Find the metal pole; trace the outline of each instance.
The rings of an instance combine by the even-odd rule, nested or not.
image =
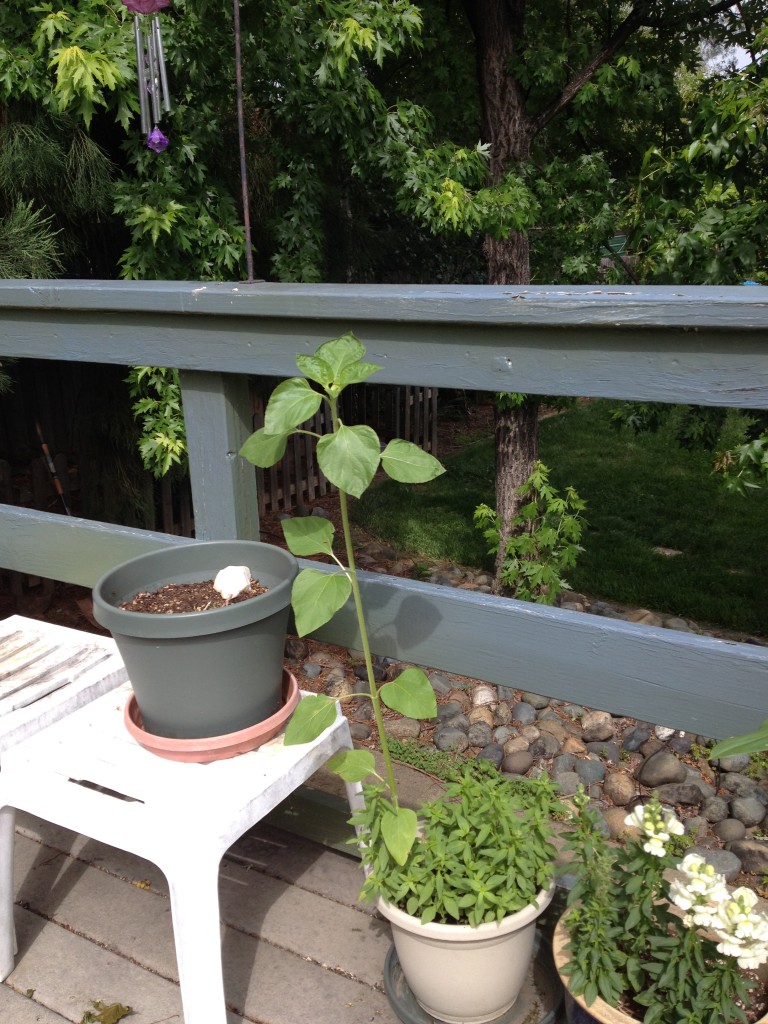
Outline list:
[[[249,196],[247,172],[243,99],[242,66],[240,20],[240,7],[239,0],[234,0],[234,20],[236,71],[236,92],[239,148],[240,154],[240,170],[242,193],[243,216],[245,235],[247,275],[247,282],[253,282],[253,258],[251,234]]]

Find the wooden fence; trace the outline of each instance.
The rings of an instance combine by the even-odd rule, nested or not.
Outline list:
[[[631,399],[768,409],[768,299],[764,288],[568,288],[468,286],[205,285],[189,282],[0,281],[0,355],[120,365],[164,364],[180,367],[188,435],[196,533],[199,539],[259,536],[255,473],[236,453],[252,428],[247,376],[293,376],[295,355],[351,329],[365,343],[369,358],[383,367],[379,380],[394,385]],[[768,649],[364,572],[360,582],[374,653],[519,688],[712,737],[748,731],[768,715]],[[134,555],[189,539],[0,504],[0,567],[89,586],[107,569]],[[316,637],[351,648],[360,647],[352,607],[346,606]],[[311,562],[321,572],[335,569]]]

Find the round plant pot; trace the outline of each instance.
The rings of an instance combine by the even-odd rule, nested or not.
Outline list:
[[[94,617],[111,632],[128,671],[145,729],[156,736],[179,738],[209,737],[241,731],[275,714],[282,706],[283,659],[292,583],[298,570],[296,559],[284,549],[254,541],[212,541],[173,546],[126,561],[105,573],[93,589]],[[215,609],[167,615],[128,611],[120,607],[140,591],[153,591],[168,583],[188,583],[213,579],[219,570],[229,565],[247,565],[253,577],[268,589],[266,593],[242,602]]]
[[[398,959],[408,985],[419,1005],[431,1016],[449,1024],[483,1024],[501,1016],[514,1004],[526,979],[533,954],[537,920],[551,901],[555,890],[554,886],[541,892],[535,903],[496,922],[477,926],[429,923],[424,925],[416,918],[381,899],[377,903],[378,910],[390,923]]]
[[[569,954],[564,947],[570,940],[563,916],[559,920],[554,931],[552,949],[555,965],[565,990],[565,999],[566,1019],[569,1024],[638,1024],[638,1019],[607,1003],[598,996],[589,1007],[582,996],[571,995],[568,988],[568,977],[562,974],[562,969],[569,961]],[[768,1015],[762,1015],[753,1024],[768,1024]]]

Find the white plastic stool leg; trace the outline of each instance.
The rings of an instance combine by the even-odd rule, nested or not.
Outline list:
[[[0,808],[0,981],[4,980],[13,970],[15,954],[17,950],[14,926],[13,877],[14,836],[15,828],[15,812],[13,807],[5,806]]]
[[[222,968],[221,934],[218,886],[220,858],[195,856],[194,850],[187,850],[183,857],[174,857],[171,869],[164,868],[169,885],[176,951],[185,1024],[226,1024],[227,1013],[225,1007]],[[190,837],[191,846],[198,837]]]

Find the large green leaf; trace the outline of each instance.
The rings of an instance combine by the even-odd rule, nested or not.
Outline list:
[[[336,717],[336,701],[322,694],[306,696],[299,703],[290,719],[284,735],[284,745],[296,745],[312,742],[334,722]]]
[[[315,355],[299,355],[296,360],[297,366],[304,375],[320,384],[323,388],[327,388],[333,383],[334,375],[332,367],[323,359]]]
[[[323,400],[322,395],[311,387],[307,380],[300,378],[291,378],[278,385],[272,393],[266,408],[264,427],[269,434],[289,433],[316,413]]]
[[[329,554],[332,549],[335,526],[330,522],[322,517],[311,516],[307,517],[284,519],[281,524],[286,541],[291,552],[298,557],[307,557],[320,553]]]
[[[380,444],[377,434],[369,427],[361,425],[349,427],[342,424],[335,433],[323,436],[318,442],[317,447],[318,462],[328,481],[354,497],[360,497],[372,480],[380,462]]]
[[[416,667],[408,667],[397,678],[383,685],[379,691],[382,701],[390,708],[408,717],[418,719],[434,718],[437,714],[437,708],[434,690],[424,672]]]
[[[379,365],[367,362],[360,361],[345,367],[341,370],[335,381],[336,386],[340,389],[350,384],[359,383],[363,382],[375,373],[383,368]]]
[[[431,480],[445,472],[444,466],[433,456],[412,443],[401,439],[393,439],[387,446],[381,456],[382,467],[391,478],[397,481],[405,483],[422,483]]]
[[[398,807],[396,811],[387,811],[383,814],[381,824],[382,837],[388,850],[397,863],[402,866],[406,861],[417,835],[418,823],[416,812],[408,808]]]
[[[315,353],[315,357],[321,359],[330,367],[333,381],[337,379],[345,368],[362,359],[365,354],[365,348],[351,331],[339,337],[328,341],[320,345]]]
[[[344,780],[348,782],[358,782],[375,773],[376,762],[373,754],[370,750],[357,749],[340,751],[327,762],[327,767]]]
[[[260,428],[247,439],[240,450],[240,455],[253,464],[260,467],[265,468],[272,466],[282,458],[285,452],[288,433],[268,434],[264,428]]]
[[[304,569],[295,579],[292,590],[292,604],[295,616],[297,632],[299,636],[304,636],[328,622],[339,609],[346,603],[352,588],[349,578],[342,572],[332,574],[313,569]]]
[[[766,719],[758,729],[751,733],[726,739],[716,744],[709,754],[710,760],[735,755],[762,752],[768,750],[768,719]]]

